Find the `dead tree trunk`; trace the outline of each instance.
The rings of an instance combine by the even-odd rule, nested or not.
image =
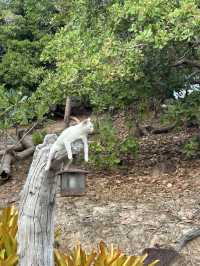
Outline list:
[[[50,147],[56,139],[56,135],[52,134],[45,137],[43,144],[37,146],[34,155],[27,179],[22,192],[19,209],[18,230],[18,244],[19,266],[53,266],[54,264],[53,252],[54,234],[54,221],[55,197],[57,188],[58,178],[56,174],[60,168],[60,164],[66,155],[64,150],[55,156],[56,157],[49,172],[45,172],[45,167]],[[73,153],[78,153],[82,147],[82,143],[78,142],[73,147]]]
[[[66,102],[65,109],[64,120],[66,129],[69,125],[70,121],[71,106],[71,101],[70,97],[67,97]]]

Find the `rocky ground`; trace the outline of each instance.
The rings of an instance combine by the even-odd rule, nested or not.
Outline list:
[[[140,253],[145,247],[149,247],[157,243],[164,246],[169,245],[174,245],[178,237],[189,230],[200,226],[200,200],[199,196],[200,176],[200,159],[186,160],[182,155],[180,151],[180,147],[185,139],[189,138],[193,132],[169,133],[171,134],[149,136],[141,139],[140,151],[140,155],[138,159],[131,162],[128,166],[116,171],[108,172],[91,169],[87,179],[87,191],[84,196],[75,198],[69,197],[62,197],[59,193],[57,194],[56,217],[56,226],[61,228],[62,234],[60,241],[61,248],[66,250],[81,242],[82,246],[89,251],[96,246],[99,241],[102,240],[109,244],[113,243],[126,253],[131,254]],[[25,181],[31,161],[31,158],[21,163],[16,163],[13,167],[13,178],[8,182],[0,187],[0,205],[3,207],[9,204],[18,204],[19,198],[19,194]],[[184,250],[184,254],[190,254],[190,262],[186,265],[200,265],[199,257],[200,251],[200,240],[198,239]],[[60,127],[60,124],[49,129],[51,133],[53,129]]]

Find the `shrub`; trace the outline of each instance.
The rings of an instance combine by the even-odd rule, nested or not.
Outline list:
[[[97,133],[97,135],[93,143],[91,143],[90,149],[91,157],[90,155],[91,163],[92,164],[99,168],[111,168],[119,164],[120,160],[119,155],[119,141],[117,137],[117,133],[110,118],[106,117],[105,119],[99,120],[96,122],[95,126]]]
[[[91,164],[99,168],[109,169],[115,167],[120,164],[121,160],[125,154],[135,158],[138,153],[139,147],[138,143],[136,139],[130,136],[121,141],[117,136],[117,132],[113,125],[112,121],[109,117],[104,119],[100,120],[96,123],[95,127],[97,132],[97,136],[91,144],[90,147],[90,158]]]
[[[47,131],[37,131],[33,133],[32,136],[33,143],[36,145],[38,145],[42,143],[43,143],[44,138],[47,133],[45,132]]]
[[[196,137],[194,137],[185,142],[184,146],[183,147],[182,151],[186,156],[187,158],[191,158],[196,155],[199,149],[199,145],[198,141]]]
[[[109,249],[102,240],[99,244],[97,252],[93,250],[88,256],[85,251],[82,249],[81,245],[79,245],[73,249],[71,253],[67,255],[62,253],[58,250],[54,251],[56,266],[66,266],[70,265],[74,266],[78,265],[83,266],[92,266],[90,265],[97,266],[143,266],[143,263],[147,256],[148,255],[140,256],[127,256],[121,253],[120,249],[113,248],[113,244]],[[159,261],[156,261],[148,265],[151,266],[156,265]]]
[[[127,155],[131,155],[132,157],[136,157],[138,154],[139,149],[139,145],[135,138],[128,136],[130,137],[125,138],[121,144],[120,147],[120,151],[123,153]]]
[[[17,221],[18,215],[16,209],[13,207],[9,207],[11,208],[7,208],[3,209],[0,215],[0,265],[5,266],[13,266],[17,265],[18,261],[17,252],[17,243],[16,239],[17,227]]]
[[[181,99],[177,100],[168,105],[165,115],[163,116],[163,120],[172,121],[176,121],[180,125],[188,124],[192,123],[193,124],[200,125],[200,107],[199,109],[200,101],[200,92],[194,92],[183,99]]]

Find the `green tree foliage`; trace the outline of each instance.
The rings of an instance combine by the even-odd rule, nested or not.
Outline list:
[[[44,62],[55,63],[56,67],[55,71],[47,76],[41,84],[37,92],[40,97],[48,92],[49,100],[56,92],[56,101],[64,94],[78,95],[89,98],[91,102],[96,108],[101,110],[109,106],[124,107],[145,96],[149,99],[155,98],[162,100],[172,95],[172,90],[179,90],[184,87],[188,76],[194,70],[190,67],[177,68],[173,66],[178,59],[186,54],[191,59],[198,59],[198,46],[194,45],[199,35],[200,12],[198,2],[193,0],[171,1],[158,0],[144,1],[126,0],[128,1],[72,1],[69,22],[55,36],[44,49],[41,57]]]
[[[1,42],[1,57],[0,74],[1,82],[7,88],[17,89],[21,88],[26,90],[26,92],[35,91],[45,74],[45,69],[52,67],[44,65],[40,60],[40,55],[45,46],[55,33],[61,26],[55,18],[56,14],[59,12],[56,7],[54,1],[16,0],[12,0],[10,1],[0,1],[2,7],[1,12],[0,34]]]
[[[16,0],[5,1],[1,0],[0,3],[1,10],[0,11],[0,84],[2,96],[0,110],[4,113],[8,108],[9,112],[6,115],[6,120],[11,125],[14,123],[25,122],[34,117],[34,104],[31,106],[28,100],[32,93],[37,90],[38,87],[44,78],[54,66],[45,64],[40,60],[40,56],[47,43],[51,40],[55,33],[62,25],[62,17],[55,17],[60,13],[64,16],[65,10],[59,11],[58,7],[54,1]],[[10,99],[10,95],[12,95],[12,102]],[[16,105],[16,101],[21,104]],[[18,109],[17,111],[13,109]]]
[[[31,109],[30,117],[42,117],[49,111],[49,106],[62,102],[67,95],[76,95],[88,100],[98,110],[103,110],[111,106],[120,108],[146,100],[151,101],[152,99],[160,101],[172,96],[173,90],[177,91],[199,82],[199,58],[200,4],[198,0],[181,0],[177,1],[151,0],[140,1],[136,0],[57,0],[53,1],[17,0],[1,2],[0,27],[1,49],[0,78],[5,90],[18,90],[22,92],[22,96],[29,95],[23,108]]]

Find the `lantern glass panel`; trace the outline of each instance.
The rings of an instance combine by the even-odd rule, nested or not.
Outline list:
[[[65,196],[72,196],[81,195],[85,193],[85,173],[83,172],[78,172],[72,171],[74,172],[67,171],[69,172],[62,172],[61,177],[61,193]]]
[[[76,175],[78,176],[70,176],[69,181],[69,188],[71,189],[75,189],[84,188],[84,177],[80,175]]]

